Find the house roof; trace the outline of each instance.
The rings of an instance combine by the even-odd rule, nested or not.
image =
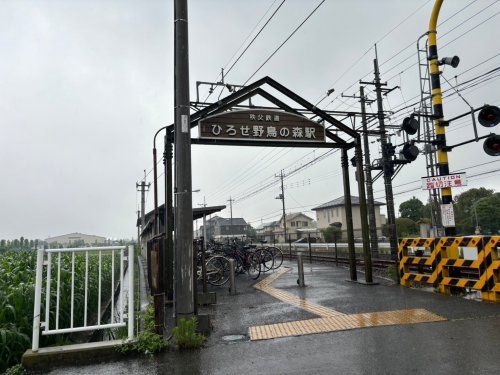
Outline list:
[[[317,210],[334,207],[343,206],[345,205],[345,196],[343,196],[322,204],[314,208],[311,209],[313,210]],[[351,203],[354,207],[356,205],[360,205],[359,201],[359,197],[355,196],[351,196]],[[377,206],[381,206],[386,204],[378,201],[374,201],[374,205]]]
[[[296,212],[298,213],[292,213],[286,214],[286,220],[292,220],[296,218],[296,217],[303,216],[311,220],[312,221],[314,221],[314,219],[308,216],[301,212]],[[280,221],[284,218],[282,217],[281,217]]]
[[[224,226],[236,225],[240,226],[243,225],[247,225],[247,222],[242,218],[237,218],[233,217],[232,219],[230,218],[225,218],[217,216],[211,218],[208,222],[212,221],[213,222],[217,222],[218,225],[226,225]]]

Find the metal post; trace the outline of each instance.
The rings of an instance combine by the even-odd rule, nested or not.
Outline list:
[[[299,287],[305,287],[304,274],[303,261],[302,254],[300,251],[297,255],[298,276],[299,277],[297,281],[299,285]]]
[[[174,277],[174,254],[173,235],[174,227],[173,206],[172,183],[172,142],[169,134],[165,138],[165,155],[164,159],[165,163],[165,239],[165,284],[165,294],[167,301],[173,301]]]
[[[358,137],[355,149],[355,153],[357,169],[358,185],[360,208],[360,214],[362,233],[363,250],[365,270],[365,280],[368,284],[373,282],[372,271],[372,264],[369,240],[368,218],[365,192],[365,184],[363,170],[361,141]]]
[[[128,273],[129,277],[128,282],[128,326],[128,340],[132,340],[134,336],[134,321],[135,317],[134,316],[135,312],[134,307],[134,260],[135,258],[134,253],[134,249],[133,245],[128,245]]]
[[[33,325],[32,348],[32,352],[37,352],[39,348],[40,322],[41,301],[43,269],[44,255],[44,249],[40,247],[37,251],[37,261],[36,268],[35,289],[34,308],[33,319]],[[50,295],[45,298],[50,299]],[[45,317],[46,321],[49,317]]]
[[[334,240],[335,256],[335,261],[337,268],[338,266],[338,255],[337,238],[337,234],[335,234],[334,236]]]
[[[231,295],[235,295],[236,294],[235,275],[235,260],[233,259],[229,259],[229,267],[230,277],[229,282],[230,280],[230,286],[229,290]]]
[[[342,149],[341,161],[343,174],[344,195],[345,203],[346,220],[347,228],[348,245],[349,253],[349,258],[350,278],[353,282],[357,280],[356,261],[354,239],[353,223],[352,216],[352,208],[350,186],[349,177],[347,149]]]
[[[208,293],[207,276],[206,264],[205,247],[205,240],[203,236],[202,243],[201,255],[202,261],[202,277],[203,293]]]
[[[437,148],[437,165],[440,176],[449,174],[448,156],[446,149],[446,138],[445,131],[446,127],[443,121],[444,117],[442,101],[442,95],[440,83],[440,73],[437,48],[437,22],[440,10],[443,0],[435,0],[434,5],[429,23],[428,39],[429,43],[429,64],[430,78],[432,90],[432,98],[435,132],[435,141]],[[451,187],[441,188],[441,194],[442,204],[453,204]],[[453,236],[456,232],[455,226],[445,226],[445,236]]]
[[[199,245],[200,244],[199,240],[194,240],[193,245],[193,257],[192,262],[194,271],[193,276],[193,284],[194,306],[194,314],[197,315],[198,313],[198,272],[197,261],[198,257]]]
[[[291,237],[289,233],[288,235],[289,251],[290,260],[292,257],[292,252]]]
[[[308,241],[309,257],[310,263],[312,263],[312,251],[311,242],[310,233],[308,233]]]
[[[382,85],[380,81],[380,77],[378,64],[378,60],[376,57],[374,60],[375,84],[377,99],[377,104],[380,135],[380,139],[382,150],[382,162],[384,183],[386,199],[387,216],[389,231],[389,235],[391,258],[394,262],[397,262],[397,254],[398,244],[396,227],[395,222],[395,214],[393,193],[392,186],[392,170],[391,166],[392,162],[387,152],[387,136],[385,128],[383,107],[382,98]]]
[[[376,218],[375,211],[373,188],[373,184],[371,172],[371,165],[367,124],[366,113],[366,98],[364,94],[364,86],[360,86],[360,96],[362,119],[363,138],[364,148],[364,161],[365,179],[368,214],[371,250],[374,254],[378,253],[378,239]]]
[[[174,27],[175,41],[174,45],[175,57],[175,78],[174,83],[175,105],[175,195],[175,303],[176,320],[193,317],[194,312],[194,297],[192,285],[193,275],[193,252],[192,211],[192,189],[190,123],[189,82],[188,24],[188,13],[187,0],[174,0]]]

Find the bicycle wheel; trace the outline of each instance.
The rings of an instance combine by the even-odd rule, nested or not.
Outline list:
[[[273,254],[274,261],[273,265],[273,269],[277,269],[278,268],[282,265],[284,257],[282,252],[279,248],[273,247],[269,248],[269,249]]]
[[[229,260],[222,256],[214,256],[209,259],[206,263],[207,281],[212,285],[217,286],[221,286],[225,284],[229,279]]]
[[[260,255],[256,252],[251,254],[248,257],[248,267],[247,272],[250,277],[255,280],[260,276],[261,270],[261,262]]]
[[[260,257],[262,266],[262,271],[265,272],[273,269],[274,265],[274,258],[273,254],[270,250],[266,248],[262,248],[262,249],[257,250],[260,254],[259,253]]]

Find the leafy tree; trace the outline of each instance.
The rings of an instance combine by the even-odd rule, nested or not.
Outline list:
[[[411,220],[417,222],[423,217],[424,205],[418,198],[412,196],[412,198],[400,204],[399,209],[400,214],[401,218],[406,218]]]
[[[396,227],[398,235],[398,237],[405,237],[418,236],[419,234],[419,228],[418,224],[414,221],[408,218],[402,217],[398,217],[400,218],[396,218]]]
[[[256,230],[250,225],[248,225],[245,232],[247,237],[253,239],[255,239],[257,237],[256,232]]]
[[[335,242],[341,239],[341,230],[339,227],[335,226],[330,226],[326,228],[322,228],[321,231],[324,237],[326,242]]]
[[[478,207],[488,210],[489,209],[479,202],[479,201],[485,198],[491,197],[495,194],[493,190],[482,187],[478,188],[470,189],[456,196],[454,200],[455,219],[457,231],[462,234],[469,234],[474,233],[475,225],[475,220],[474,205],[476,208],[478,219],[482,215],[481,211]],[[489,223],[487,221],[488,214],[486,212],[485,215],[484,220],[478,220],[481,227],[490,229]],[[490,209],[495,209],[495,207],[491,207]],[[498,207],[496,211],[498,215]]]
[[[477,221],[482,233],[495,234],[500,231],[500,193],[494,193],[492,196],[486,197],[480,199],[474,203],[476,213],[473,215],[469,215],[469,221],[473,222],[474,227],[476,223],[475,220],[475,216],[477,212]]]

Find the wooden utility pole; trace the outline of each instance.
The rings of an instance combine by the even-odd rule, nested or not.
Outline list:
[[[141,194],[141,206],[140,210],[141,214],[141,227],[140,229],[141,233],[144,228],[145,224],[145,194],[149,189],[151,184],[150,183],[146,184],[146,171],[144,171],[144,178],[140,183],[136,183],[136,188]]]
[[[193,282],[194,266],[193,262],[192,197],[191,143],[190,124],[189,69],[188,28],[188,11],[187,0],[174,0],[174,73],[175,121],[174,125],[175,141],[175,238],[174,244],[175,248],[175,311],[177,322],[183,318],[191,318],[195,313]]]
[[[284,177],[283,170],[281,170],[279,176],[274,176],[276,177],[280,177],[281,183],[281,194],[275,199],[280,199],[282,202],[282,212],[283,218],[284,236],[284,240],[286,244],[287,239],[287,235],[286,216],[285,204],[284,183]],[[289,240],[289,247],[290,257],[291,255],[291,243]]]

